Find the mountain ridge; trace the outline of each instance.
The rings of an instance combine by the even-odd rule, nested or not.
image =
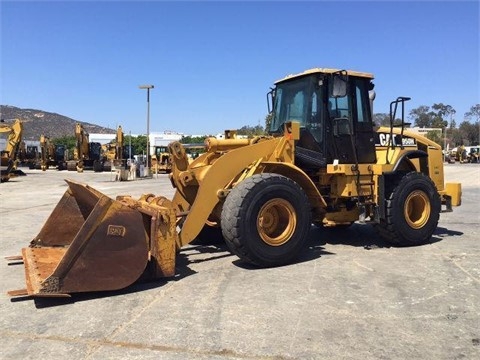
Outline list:
[[[0,118],[6,123],[13,123],[17,118],[23,122],[23,133],[22,138],[25,140],[39,140],[41,135],[47,136],[51,139],[75,135],[75,127],[76,123],[82,124],[85,131],[89,133],[115,134],[116,130],[90,123],[76,120],[60,114],[37,109],[27,108],[20,108],[8,105],[0,105]]]

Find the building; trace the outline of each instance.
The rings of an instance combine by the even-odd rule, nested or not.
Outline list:
[[[154,155],[155,153],[155,147],[158,146],[168,146],[171,142],[176,141],[180,141],[180,140],[184,135],[185,134],[169,131],[165,131],[163,132],[153,132],[149,134],[149,141],[150,155]]]
[[[405,129],[412,132],[415,132],[421,134],[422,136],[426,136],[427,133],[432,131],[436,131],[439,132],[440,137],[443,133],[443,129],[441,128],[429,128],[421,127],[423,128],[417,127],[411,127]]]
[[[155,146],[168,146],[171,142],[175,141],[179,141],[184,135],[184,134],[171,131],[165,131],[163,132],[151,132],[149,135],[149,141],[150,155],[154,155],[155,151]],[[89,142],[97,142],[103,145],[115,141],[116,135],[115,133],[110,134],[90,133],[89,136]],[[127,134],[133,137],[140,136],[137,134]]]
[[[116,134],[114,133],[110,134],[90,133],[89,136],[89,142],[97,142],[103,145],[109,143],[116,140]]]

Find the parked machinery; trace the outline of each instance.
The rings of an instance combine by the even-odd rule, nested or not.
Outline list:
[[[40,138],[41,155],[40,164],[40,168],[44,171],[48,168],[53,167],[59,170],[64,170],[67,168],[66,155],[66,150],[65,146],[60,144],[56,146],[50,139],[50,138],[42,134]]]
[[[461,145],[458,147],[456,147],[451,150],[450,155],[448,161],[450,163],[455,163],[457,160],[460,164],[471,163],[479,163],[480,145],[472,146],[467,146]]]
[[[41,154],[37,145],[27,145],[25,141],[21,141],[19,148],[19,157],[20,165],[29,167],[29,169],[35,169],[36,164],[40,162]]]
[[[1,183],[9,180],[15,170],[20,146],[22,139],[23,126],[22,122],[18,118],[10,125],[4,122],[0,122],[0,136],[5,142],[5,148],[1,152],[0,162],[1,179]]]
[[[183,145],[175,141],[168,146],[173,165],[170,178],[176,192],[172,200],[147,193],[137,201],[128,196],[119,196],[114,200],[87,185],[67,180],[69,188],[39,233],[16,260],[24,260],[27,289],[10,292],[11,295],[64,296],[77,292],[121,289],[133,283],[142,276],[154,278],[174,276],[177,250],[198,238],[223,238],[229,250],[243,261],[262,267],[278,266],[293,262],[304,249],[311,226],[346,227],[357,221],[374,225],[381,237],[395,245],[418,245],[428,241],[437,227],[441,210],[450,211],[461,202],[461,184],[445,183],[441,147],[423,136],[404,129],[403,112],[407,98],[399,97],[390,104],[391,126],[375,128],[372,121],[373,75],[363,72],[316,68],[278,80],[269,95],[272,119],[267,135],[243,140],[226,134],[225,139],[206,138],[204,153],[190,162]],[[402,123],[398,128],[392,125],[400,106]]]
[[[127,159],[129,155],[126,148],[124,144],[124,134],[121,126],[118,126],[114,142],[108,144],[102,145],[102,155],[103,171],[109,171],[113,168],[126,168]]]
[[[471,146],[467,155],[468,162],[471,163],[479,163],[480,161],[480,146]]]
[[[102,171],[101,154],[101,144],[97,142],[89,142],[89,135],[83,128],[82,124],[77,123],[75,128],[76,146],[74,150],[74,159],[67,161],[67,170],[72,171],[83,172],[85,169],[88,170]]]
[[[170,154],[168,150],[168,146],[154,146],[154,155],[151,159],[151,173],[157,173],[161,172],[169,174],[171,172],[172,166],[170,159]]]

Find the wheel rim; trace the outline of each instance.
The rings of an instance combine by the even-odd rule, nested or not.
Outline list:
[[[419,229],[423,227],[427,222],[430,216],[431,210],[430,202],[428,197],[426,193],[419,190],[410,193],[405,202],[404,209],[404,213],[407,224],[411,227],[415,229]]]
[[[296,226],[297,220],[295,211],[292,205],[287,201],[283,199],[272,199],[265,203],[260,210],[257,219],[257,230],[262,240],[267,244],[273,246],[279,246],[288,242],[294,232]]]

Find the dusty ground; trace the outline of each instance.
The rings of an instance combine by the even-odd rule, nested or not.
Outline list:
[[[479,232],[480,164],[446,164],[446,180],[463,182],[463,204],[452,213],[442,214],[439,226],[430,244],[416,247],[395,248],[383,243],[368,225],[356,224],[346,230],[311,229],[309,245],[299,262],[289,266],[270,269],[258,269],[243,265],[222,247],[189,246],[179,255],[176,279],[135,285],[123,291],[78,295],[69,300],[34,300],[11,301],[6,291],[24,287],[23,266],[0,265],[0,359],[11,359],[320,359],[480,359],[480,245]],[[32,171],[25,176],[0,184],[0,256],[15,255],[36,235],[67,187],[62,178],[67,177],[85,182],[110,196],[130,194],[136,197],[148,192],[172,196],[172,189],[165,175],[132,182],[114,182],[110,174]]]

